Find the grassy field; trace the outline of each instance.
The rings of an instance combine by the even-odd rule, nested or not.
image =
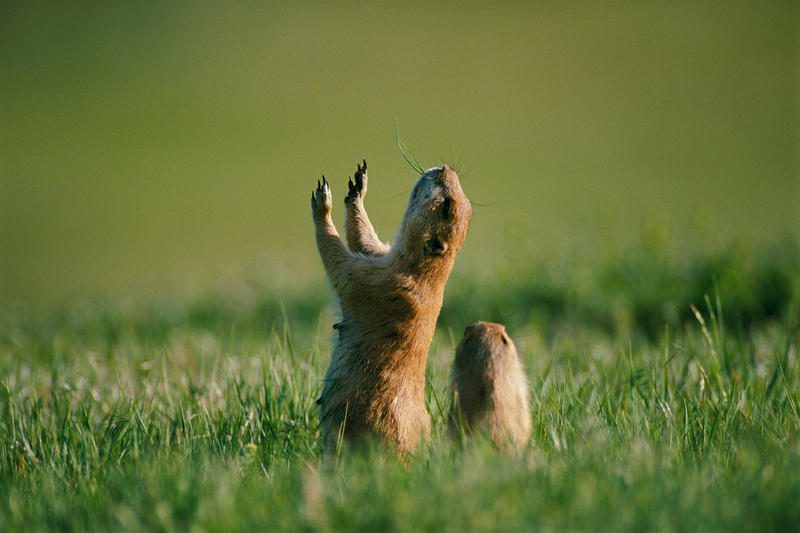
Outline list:
[[[68,4],[8,1],[0,9],[0,531],[77,530],[465,530],[800,530],[800,457],[800,234],[800,45],[797,2],[734,0],[726,2],[418,2],[391,3],[127,2]],[[370,161],[370,217],[385,240],[397,229],[416,174],[405,165],[396,145],[394,121],[412,152],[426,166],[451,162],[475,208],[468,237],[451,278],[429,358],[427,399],[434,430],[432,442],[406,467],[377,449],[322,458],[315,402],[328,361],[334,312],[314,242],[307,197],[321,173],[331,180],[338,227],[347,179],[363,156]],[[516,341],[530,378],[534,428],[532,443],[519,458],[496,454],[486,442],[452,443],[445,433],[448,370],[464,326],[478,319],[504,322]]]
[[[602,260],[542,262],[500,275],[494,283],[458,272],[451,281],[429,363],[428,402],[434,426],[433,442],[405,467],[376,449],[322,458],[315,403],[327,361],[332,319],[328,291],[320,285],[292,291],[256,281],[233,290],[189,298],[163,296],[159,301],[82,301],[42,315],[4,307],[0,333],[0,529],[230,530],[242,528],[408,530],[416,529],[669,530],[793,530],[800,526],[800,366],[797,337],[800,314],[800,247],[791,239],[766,248],[731,247],[719,253],[682,256],[661,247],[641,246]],[[463,324],[478,317],[506,321],[519,347],[531,380],[534,433],[529,448],[517,458],[499,455],[484,442],[451,443],[446,436],[447,374]]]

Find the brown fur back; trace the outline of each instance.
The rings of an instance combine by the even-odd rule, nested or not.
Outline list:
[[[467,327],[463,338],[457,348],[451,375],[451,385],[455,398],[450,418],[451,433],[458,432],[462,424],[467,431],[487,429],[496,446],[503,448],[521,449],[528,441],[531,431],[531,420],[528,382],[514,344],[501,324],[478,322]]]

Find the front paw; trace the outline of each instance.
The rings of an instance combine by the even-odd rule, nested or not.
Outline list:
[[[332,208],[332,196],[329,184],[324,175],[321,182],[318,180],[317,188],[312,192],[311,201],[312,215],[316,218],[324,218],[330,215]]]
[[[353,202],[359,198],[363,201],[367,191],[367,163],[365,159],[361,163],[357,165],[357,170],[353,178],[348,180],[348,193],[344,200],[346,204]]]

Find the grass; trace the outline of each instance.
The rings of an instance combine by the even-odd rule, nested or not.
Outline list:
[[[714,239],[756,243],[799,225],[797,204],[797,4],[728,1],[723,8],[688,2],[637,5],[533,3],[490,7],[480,3],[280,5],[115,3],[86,9],[10,2],[2,8],[0,177],[0,530],[195,530],[278,529],[799,530],[800,250],[796,236],[770,245],[696,248]],[[343,187],[356,161],[366,156],[371,166],[369,212],[381,236],[392,238],[416,174],[403,164],[397,145],[397,123],[420,165],[455,164],[475,208],[469,237],[450,282],[428,364],[428,398],[435,438],[406,468],[376,449],[322,458],[315,403],[328,359],[333,314],[314,246],[306,199],[316,177],[332,177],[339,228]],[[479,319],[505,322],[516,341],[530,377],[535,429],[530,447],[519,458],[496,454],[485,442],[451,443],[446,436],[447,374],[464,325]],[[247,283],[211,289],[209,280],[240,275],[257,260],[274,270]],[[661,227],[676,231],[678,246],[664,243]],[[75,299],[107,292],[135,297]],[[619,254],[586,252],[626,246]],[[635,242],[642,226],[653,233]]]
[[[684,257],[646,246],[596,263],[538,264],[499,274],[497,284],[455,273],[429,360],[428,400],[434,427],[432,443],[405,467],[375,448],[328,458],[321,457],[315,403],[328,357],[329,295],[321,286],[292,291],[255,285],[238,292],[210,292],[199,298],[164,298],[162,302],[77,302],[43,316],[8,307],[2,310],[0,337],[0,530],[102,530],[369,529],[710,530],[795,530],[800,524],[800,441],[800,366],[797,343],[800,276],[796,243],[759,250],[729,249],[713,254]],[[474,316],[507,319],[531,378],[534,425],[532,444],[519,458],[496,454],[486,442],[451,443],[446,436],[447,375],[461,327]]]

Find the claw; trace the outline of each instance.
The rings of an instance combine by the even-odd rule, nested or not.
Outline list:
[[[348,193],[345,198],[345,203],[354,200],[357,196],[356,186],[355,185],[352,177],[348,177]]]

